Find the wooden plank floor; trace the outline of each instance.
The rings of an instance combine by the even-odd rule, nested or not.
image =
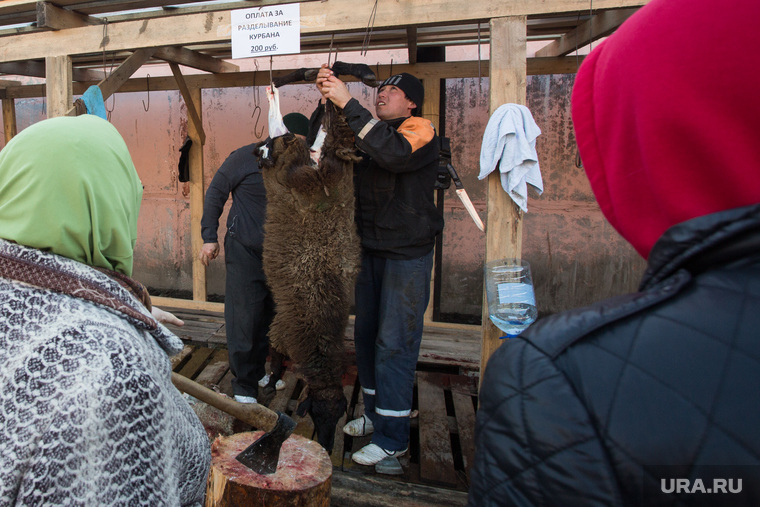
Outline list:
[[[479,367],[481,334],[480,326],[439,323],[427,323],[424,328],[419,358],[420,368],[442,368],[450,372],[456,372],[470,376],[477,376]],[[186,322],[183,327],[167,326],[186,342],[211,348],[226,347],[226,339],[224,318],[222,313],[164,307],[164,309],[173,313]],[[345,343],[348,354],[354,354],[353,331],[353,317],[350,318],[346,333]]]
[[[405,474],[397,476],[381,476],[385,480],[443,488],[450,492],[466,492],[469,483],[468,474],[474,451],[473,435],[477,402],[477,379],[467,367],[468,363],[454,362],[452,369],[439,354],[435,361],[427,362],[421,357],[416,373],[409,453],[400,459]],[[220,392],[231,395],[231,379],[226,348],[209,337],[224,333],[223,317],[202,312],[172,311],[186,322],[184,327],[171,327],[186,343],[184,350],[172,359],[174,370]],[[335,471],[353,476],[377,476],[373,467],[366,467],[353,463],[350,458],[351,454],[370,442],[370,437],[351,437],[342,433],[342,426],[347,421],[363,414],[363,403],[354,358],[349,353],[347,370],[343,378],[345,395],[349,403],[348,411],[336,428],[335,446],[331,457]],[[279,391],[269,405],[274,410],[279,410],[291,416],[297,423],[295,433],[310,438],[314,438],[311,418],[294,415],[304,384],[291,370],[284,375],[285,388]]]

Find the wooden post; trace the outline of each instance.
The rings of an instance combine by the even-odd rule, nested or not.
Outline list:
[[[12,98],[4,98],[2,101],[2,108],[4,132],[6,145],[17,133],[17,128],[15,108],[15,100]]]
[[[431,121],[436,129],[436,133],[440,131],[440,92],[441,94],[440,79],[433,77],[429,77],[423,81],[425,99],[424,100],[421,113],[423,117]],[[429,322],[433,321],[433,313],[434,309],[431,303],[433,301],[434,287],[437,282],[434,278],[435,268],[433,266],[433,276],[431,276],[430,291],[430,301],[427,307],[424,318],[425,322]]]
[[[189,152],[190,198],[192,267],[193,281],[193,300],[205,301],[207,296],[206,275],[206,268],[197,256],[203,244],[200,221],[202,217],[204,200],[204,178],[202,133],[195,127],[201,123],[202,113],[202,94],[200,88],[194,88],[188,91],[192,101],[186,104],[188,111],[194,110],[197,117],[198,122],[188,121],[188,134],[192,141],[192,145]]]
[[[219,437],[212,444],[212,462],[207,486],[205,507],[254,506],[320,506],[329,507],[332,475],[332,463],[326,451],[316,442],[294,434],[285,441],[281,448],[276,472],[270,475],[259,475],[235,459],[237,455],[263,435],[263,431],[235,433],[228,437]]]
[[[70,55],[56,56],[45,57],[47,118],[61,116],[65,116],[73,103],[72,82],[72,63]]]
[[[490,20],[490,84],[489,115],[505,103],[526,104],[527,74],[526,66],[527,54],[527,21],[525,16],[513,16]],[[489,175],[487,195],[486,251],[485,262],[507,257],[520,257],[522,242],[522,212],[502,188],[498,169]],[[503,334],[489,319],[484,285],[483,297],[480,378],[482,379],[487,362],[493,352],[501,345],[499,337]]]

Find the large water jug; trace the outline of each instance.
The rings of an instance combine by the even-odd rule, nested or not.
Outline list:
[[[484,267],[484,276],[489,314],[490,320],[506,334],[505,338],[517,336],[536,320],[537,312],[531,272],[529,263],[523,259],[507,258],[488,262]]]

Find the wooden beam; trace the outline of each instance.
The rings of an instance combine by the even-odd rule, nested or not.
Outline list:
[[[118,90],[143,64],[149,60],[156,48],[144,48],[136,51],[130,56],[113,72],[106,78],[98,84],[105,100]]]
[[[410,26],[406,28],[407,34],[408,58],[409,64],[417,64],[417,30],[416,26]]]
[[[198,310],[214,312],[224,312],[224,304],[220,303],[174,298],[155,296],[151,296],[151,301],[153,305],[162,308],[176,308],[194,310]]]
[[[45,57],[46,79],[45,87],[46,93],[47,117],[49,118],[67,115],[68,110],[73,102],[72,83],[72,64],[70,56],[65,55],[61,56]]]
[[[491,19],[490,24],[491,41],[490,52],[490,80],[489,115],[505,103],[526,104],[527,78],[526,64],[527,46],[527,20],[525,16]],[[523,213],[502,188],[498,169],[489,174],[487,181],[487,209],[485,262],[508,257],[521,258]],[[500,337],[503,333],[490,321],[484,287],[483,297],[480,378],[482,379],[487,362],[491,355],[501,344]]]
[[[97,84],[101,91],[104,101],[108,99],[111,95],[121,88],[124,83],[128,81],[132,74],[144,64],[152,55],[156,48],[144,48],[136,51],[121,64],[117,69],[104,79]],[[72,107],[68,109],[66,114],[70,116],[76,114],[76,108]]]
[[[49,2],[41,1],[37,3],[37,27],[53,30],[60,30],[97,24],[103,24],[102,20],[63,9]]]
[[[108,25],[108,35],[105,41],[102,26],[86,26],[55,32],[40,32],[0,38],[0,62],[36,59],[64,54],[77,55],[104,50],[115,51],[162,46],[181,46],[192,44],[226,42],[230,40],[230,10],[145,20],[127,21]],[[472,22],[496,17],[574,12],[588,8],[588,0],[547,0],[540,2],[532,0],[518,0],[507,2],[500,0],[483,0],[469,3],[464,9],[461,0],[397,0],[393,2],[379,2],[375,18],[375,28],[406,27],[411,19],[418,25]],[[301,3],[301,35],[329,33],[366,29],[367,9],[357,8],[356,0],[331,0],[327,9],[324,2],[310,1]],[[641,6],[649,0],[595,0],[594,9]]]
[[[555,57],[564,56],[600,38],[608,35],[615,30],[634,13],[639,9],[637,8],[624,9],[604,11],[594,16],[589,20],[581,24],[576,28],[568,32],[561,37],[535,52],[537,57]]]
[[[429,77],[423,80],[424,94],[424,99],[421,112],[422,117],[430,120],[437,132],[440,132],[440,109],[441,87],[441,78]],[[434,310],[432,302],[432,297],[435,292],[434,290],[435,284],[439,282],[434,279],[435,269],[434,266],[430,284],[430,294],[431,298],[426,310],[424,318],[426,323],[433,321],[433,316]],[[434,197],[437,193],[434,190]]]
[[[3,98],[2,101],[2,108],[3,120],[4,134],[6,145],[17,133],[17,128],[15,108],[15,99]]]
[[[221,59],[212,57],[201,53],[184,48],[175,46],[156,48],[154,56],[168,62],[174,63],[201,70],[214,73],[230,73],[239,71],[239,66],[225,61]]]
[[[155,7],[165,5],[167,0],[128,0],[124,1],[114,0],[89,1],[85,2],[80,0],[55,0],[55,4],[59,7],[73,7],[85,14],[91,14],[122,11],[132,9]],[[38,0],[2,0],[0,4],[0,22],[5,24],[29,22],[35,21],[36,11]],[[205,0],[182,0],[182,3],[200,2]]]
[[[0,73],[45,78],[45,64],[40,61],[25,61],[23,62],[12,62],[0,63]],[[86,69],[72,68],[72,77],[73,81],[98,81],[105,78],[105,73],[102,71],[98,71],[90,69]]]
[[[197,125],[194,120],[188,123],[188,135],[192,141],[189,158],[190,193],[189,191],[191,220],[190,226],[191,232],[191,244],[193,287],[193,300],[206,302],[207,291],[206,278],[206,268],[197,256],[204,242],[201,236],[201,220],[203,212],[204,196],[203,132],[195,127],[200,124],[202,109],[202,91],[198,87],[187,91],[186,104],[189,112],[197,110]]]
[[[170,62],[169,64],[181,94],[186,104],[189,117],[196,133],[200,144],[205,144],[205,133],[202,125],[201,116],[201,111],[196,109],[189,89],[182,75],[178,65],[176,63]]]
[[[84,5],[81,0],[54,0],[58,6],[75,8],[77,12],[87,15],[102,14],[108,13],[108,22],[120,22],[141,19],[176,16],[194,13],[250,8],[252,0],[246,0],[197,6],[188,6],[178,7],[165,5],[167,0],[135,0],[127,4],[113,0],[89,1]],[[8,0],[0,0],[0,25],[8,25],[24,23],[33,23],[35,19],[34,5],[28,6],[24,11],[10,12],[5,10],[6,5],[12,2]],[[256,0],[256,7],[282,4],[283,0]],[[162,9],[150,11],[140,10],[133,12],[120,13],[132,8],[146,9],[150,7],[162,7]],[[23,4],[35,4],[38,0],[21,0]],[[311,0],[289,0],[289,3],[302,2]],[[189,4],[189,0],[181,0],[183,5]],[[208,0],[191,0],[197,2],[204,2]],[[34,31],[36,27],[31,26],[23,28],[30,28]],[[121,12],[118,14],[111,14],[115,12]]]
[[[563,57],[529,58],[527,62],[527,75],[572,74],[576,73],[580,65],[583,61],[585,57],[583,54],[578,56]]]
[[[423,80],[433,77],[443,79],[479,77],[477,62],[437,62],[433,63],[419,63],[415,65],[395,64],[391,67],[394,72],[409,72]],[[237,73],[187,75],[184,78],[189,88],[197,87],[202,89],[244,87],[250,86],[253,81],[253,72],[241,72]],[[575,73],[579,65],[583,60],[583,55],[551,58],[529,58],[527,64],[527,75],[562,74]],[[11,86],[4,90],[7,97],[19,99],[41,97],[45,95],[44,85],[25,85],[21,86]],[[150,91],[162,91],[179,89],[173,76],[150,76]],[[118,92],[143,92],[147,90],[145,78],[132,78],[122,85]],[[81,95],[91,84],[97,84],[97,80],[93,82],[73,83],[74,95]],[[485,61],[481,63],[480,76],[489,77],[489,63]],[[390,65],[379,65],[380,76],[386,76],[390,70]],[[283,69],[272,72],[274,77],[285,75],[295,69]],[[373,70],[377,70],[377,66],[372,66]],[[346,80],[353,79],[346,76]]]
[[[421,112],[422,117],[431,121],[437,132],[440,132],[440,108],[441,86],[441,81],[440,77],[432,76],[428,76],[423,79],[424,95],[424,100]],[[394,66],[394,73],[398,73],[395,64]]]

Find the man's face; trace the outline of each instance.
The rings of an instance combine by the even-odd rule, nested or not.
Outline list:
[[[395,86],[391,85],[386,85],[379,89],[376,101],[376,114],[380,120],[388,120],[411,116],[411,113],[416,107],[415,103],[408,99],[403,91]]]

